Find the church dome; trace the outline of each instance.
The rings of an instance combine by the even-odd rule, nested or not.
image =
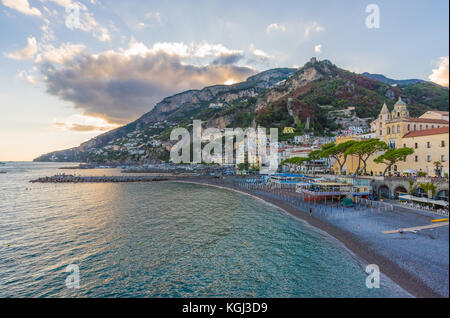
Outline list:
[[[396,105],[401,106],[406,106],[406,104],[401,98],[400,96],[398,100],[395,104],[396,107]]]

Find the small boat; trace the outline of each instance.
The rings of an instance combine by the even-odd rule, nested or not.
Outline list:
[[[6,174],[8,172],[4,171],[0,171],[0,174]]]

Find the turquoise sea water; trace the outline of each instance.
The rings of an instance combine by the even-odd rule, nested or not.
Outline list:
[[[365,285],[365,265],[334,239],[272,206],[246,195],[212,187],[175,183],[73,184],[29,184],[30,179],[62,172],[56,168],[62,164],[8,163],[0,168],[9,173],[0,175],[0,297],[401,297],[409,295],[387,278],[382,276],[380,289],[368,289]],[[80,267],[80,289],[66,288],[66,267],[72,263]],[[119,174],[117,170],[76,171],[83,174]]]

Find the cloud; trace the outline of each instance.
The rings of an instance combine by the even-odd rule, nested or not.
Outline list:
[[[110,40],[110,36],[109,31],[106,27],[100,25],[93,16],[93,14],[89,12],[87,12],[87,8],[80,16],[80,23],[79,28],[83,31],[90,33],[96,38],[100,41],[105,42]]]
[[[322,44],[319,44],[314,47],[314,52],[317,54],[321,54],[322,52]]]
[[[224,52],[235,52],[225,48],[221,45],[212,45],[207,43],[186,45],[182,43],[158,43],[149,48],[143,43],[132,41],[127,50],[107,51],[97,54],[91,54],[83,53],[76,59],[58,66],[49,63],[41,65],[42,77],[47,88],[47,92],[64,100],[73,102],[76,108],[86,115],[103,118],[109,123],[123,124],[135,119],[144,113],[152,109],[154,105],[165,97],[190,89],[199,89],[207,86],[225,82],[231,78],[241,81],[254,74],[254,70],[248,67],[242,67],[230,64],[219,64],[195,65],[188,63],[189,57],[206,56],[213,56],[217,58],[224,58]]]
[[[269,33],[277,31],[284,32],[286,31],[286,27],[283,25],[275,23],[273,23],[266,27],[266,33],[270,34]]]
[[[217,64],[221,65],[234,64],[241,60],[244,56],[244,54],[239,52],[236,53],[224,54],[223,54],[218,57],[214,60],[212,62],[212,64],[218,65]]]
[[[314,21],[314,22],[310,24],[305,27],[305,38],[308,39],[309,39],[311,32],[321,32],[325,30],[325,28],[324,27],[319,25],[318,23]]]
[[[91,34],[100,41],[104,42],[109,41],[111,37],[108,29],[100,24],[94,17],[92,13],[89,12],[87,7],[83,3],[79,2],[75,2],[71,0],[47,0],[55,3],[62,7],[66,8],[73,7],[78,7],[79,11],[79,25],[73,27]],[[95,4],[95,1],[90,1],[91,4]]]
[[[429,75],[429,80],[443,86],[449,87],[449,57],[440,57],[440,59],[438,63],[436,63],[437,68],[436,68],[432,70],[432,74]]]
[[[96,131],[101,132],[108,131],[118,127],[118,125],[109,124],[104,119],[75,114],[67,118],[61,119],[54,119],[54,123],[50,126],[57,129],[62,130],[80,132],[92,132]]]
[[[43,52],[37,56],[35,62],[40,63],[44,62],[45,63],[59,64],[61,65],[69,63],[82,53],[85,49],[85,45],[81,44],[64,43],[58,48],[56,48],[52,45],[48,45],[43,48]]]
[[[39,9],[35,8],[31,8],[29,3],[28,0],[2,0],[3,5],[7,7],[15,10],[26,15],[35,16],[42,16],[42,15]]]
[[[265,59],[274,58],[262,50],[258,49],[255,49],[252,53],[256,56],[262,59]]]
[[[113,128],[99,126],[91,125],[75,124],[59,123],[55,123],[52,125],[56,128],[59,128],[64,130],[68,130],[78,132],[83,132],[102,131],[108,131],[112,129]]]
[[[27,42],[27,46],[21,50],[14,52],[9,53],[5,53],[5,56],[12,59],[19,60],[28,60],[33,58],[36,53],[38,49],[37,42],[35,38],[33,37],[28,37]]]
[[[32,74],[37,70],[36,67],[34,67],[29,71],[20,71],[16,77],[21,79],[25,79],[29,84],[34,85],[36,84],[37,80],[36,76]]]

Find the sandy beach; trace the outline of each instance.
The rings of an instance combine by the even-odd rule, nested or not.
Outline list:
[[[430,220],[440,218],[430,213],[416,213],[396,211],[373,211],[358,208],[346,209],[322,205],[313,205],[313,216],[309,215],[305,206],[299,205],[297,201],[289,201],[274,194],[241,187],[238,183],[208,178],[184,178],[177,181],[220,187],[244,193],[259,198],[284,210],[292,215],[325,232],[342,242],[344,246],[368,263],[378,265],[381,272],[407,291],[413,296],[423,298],[449,296],[448,282],[449,276],[448,268],[449,260],[449,227],[447,226],[419,231],[415,233],[391,234],[381,234],[382,231],[430,224]]]

